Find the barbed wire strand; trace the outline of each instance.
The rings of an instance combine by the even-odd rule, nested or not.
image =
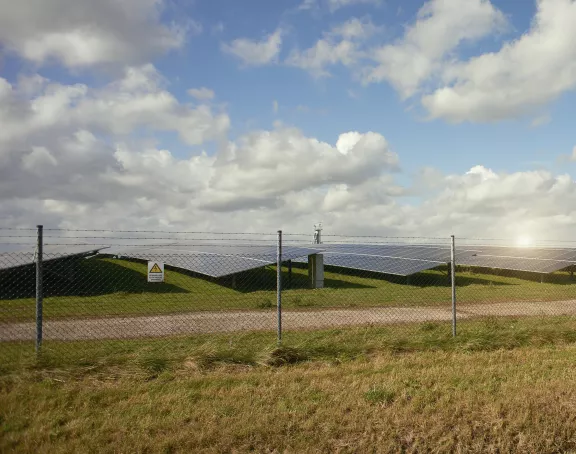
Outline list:
[[[241,233],[237,232],[221,232],[199,231],[174,231],[152,230],[123,230],[101,229],[56,229],[44,228],[43,231],[62,232],[80,232],[111,233],[136,233],[134,234],[145,233],[172,234],[196,234],[219,235],[235,235],[239,236],[243,235],[250,236],[256,235],[265,236],[276,236],[278,232],[245,232]],[[14,228],[0,227],[0,230],[13,231],[36,231],[36,228]],[[312,236],[312,233],[283,233],[283,235],[294,236]]]
[[[232,244],[210,243],[157,243],[151,243],[145,244],[139,243],[131,244],[106,242],[108,243],[96,242],[87,242],[81,243],[75,242],[73,243],[45,243],[45,246],[92,246],[137,247],[191,247],[198,246],[205,247],[209,246],[218,247],[253,247],[276,246],[276,242],[272,242],[257,244],[244,244],[238,243]],[[350,242],[345,242],[333,243],[327,242],[320,244],[299,242],[295,241],[288,241],[292,247],[301,247],[313,249],[316,248],[321,248],[322,244],[331,245],[345,244],[354,245],[402,245],[417,246],[420,244],[396,241],[380,242],[364,242],[360,243]],[[35,242],[8,242],[4,243],[0,242],[0,244],[9,245],[23,245],[34,246]],[[426,243],[425,246],[438,245],[448,247],[448,243]]]

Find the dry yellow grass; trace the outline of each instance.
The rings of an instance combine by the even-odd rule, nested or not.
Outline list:
[[[13,364],[0,375],[0,451],[39,452],[491,452],[567,452],[576,450],[576,375],[574,371],[575,345],[568,334],[574,327],[573,319],[556,319],[550,322],[534,320],[530,321],[475,322],[463,327],[461,340],[452,343],[441,325],[428,325],[416,329],[407,336],[387,330],[352,330],[356,350],[344,344],[341,351],[327,343],[328,335],[345,344],[346,330],[310,334],[311,338],[298,337],[297,346],[285,348],[280,355],[271,354],[270,339],[245,338],[250,350],[228,349],[225,340],[195,344],[188,352],[180,348],[178,356],[160,355],[151,342],[140,349],[129,352],[130,360],[109,359],[101,362],[73,359],[38,366]],[[280,357],[297,363],[280,367],[268,366]]]
[[[145,376],[127,376],[123,373],[90,376],[77,380],[57,372],[42,374],[30,381],[12,383],[2,394],[3,424],[2,451],[41,452],[228,452],[236,451],[288,452],[450,452],[563,452],[576,448],[576,377],[573,372],[574,348],[565,347],[560,349],[526,349],[480,353],[416,353],[404,355],[381,354],[367,361],[358,361],[340,365],[315,362],[281,369],[228,367],[203,373],[191,362],[174,371],[163,373],[151,381]]]

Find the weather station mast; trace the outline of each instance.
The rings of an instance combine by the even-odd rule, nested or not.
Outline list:
[[[320,223],[314,224],[314,232],[313,243],[316,244],[322,244],[321,238],[322,226],[322,222],[318,222]]]
[[[309,277],[310,281],[310,287],[314,289],[324,288],[324,255],[320,252],[315,254],[309,255],[308,260]],[[322,221],[314,225],[314,231],[313,244],[322,244],[321,236],[322,228]]]

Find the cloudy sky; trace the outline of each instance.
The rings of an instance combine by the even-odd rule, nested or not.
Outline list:
[[[576,240],[576,0],[240,0],[0,0],[0,227],[27,227],[42,223],[48,227],[77,228],[147,229],[310,232],[314,223],[322,220],[327,233],[496,237]]]

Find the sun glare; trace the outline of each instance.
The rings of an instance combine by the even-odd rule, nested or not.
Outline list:
[[[518,237],[516,241],[517,246],[522,247],[529,247],[533,245],[533,241],[531,237],[524,235],[519,237]]]

